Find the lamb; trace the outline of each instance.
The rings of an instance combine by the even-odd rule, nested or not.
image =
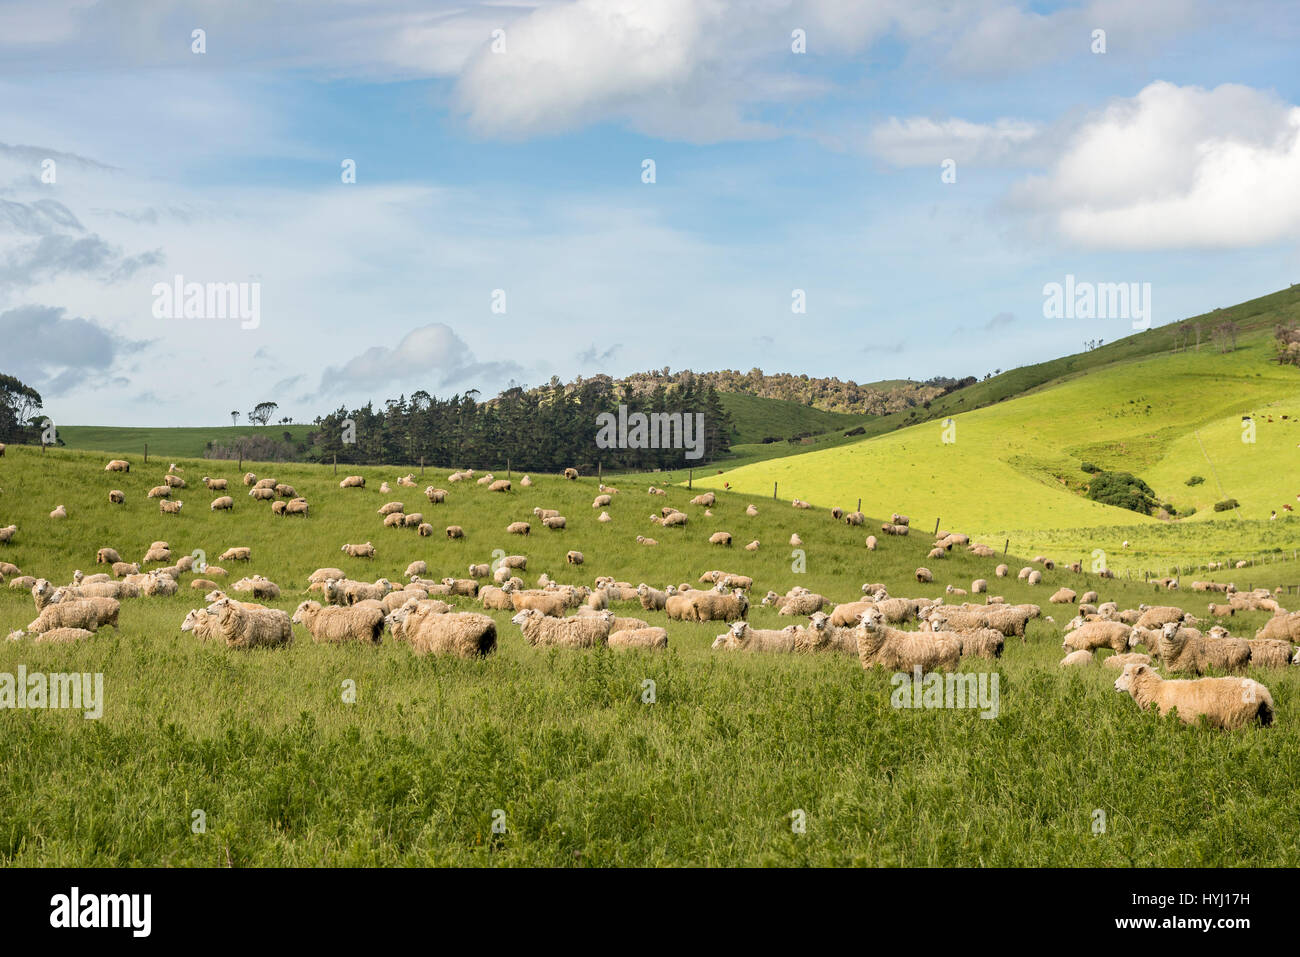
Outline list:
[[[179,501],[174,502],[165,500],[160,502],[159,511],[163,514],[179,514],[184,503]]]
[[[385,613],[373,607],[351,607],[323,606],[314,601],[303,601],[291,616],[291,623],[304,625],[316,643],[336,643],[354,641],[376,644],[380,643],[385,625]]]
[[[1210,668],[1227,671],[1242,670],[1248,665],[1251,652],[1250,645],[1243,640],[1235,638],[1218,638],[1202,634],[1193,628],[1181,628],[1177,622],[1168,622],[1162,628],[1157,644],[1158,655],[1163,665],[1171,672],[1187,672],[1201,674]]]
[[[950,671],[956,667],[961,655],[960,641],[950,633],[933,633],[901,631],[885,625],[876,611],[872,609],[865,613],[861,624],[855,629],[860,663],[866,671],[878,665],[883,666],[886,670],[911,672],[919,667],[923,673],[940,669]]]
[[[1154,705],[1162,718],[1176,707],[1179,718],[1187,724],[1195,724],[1202,715],[1209,725],[1226,730],[1236,730],[1256,721],[1265,728],[1272,724],[1275,712],[1272,696],[1267,687],[1251,679],[1243,678],[1204,678],[1193,680],[1165,680],[1147,664],[1133,663],[1126,666],[1114,685],[1116,692],[1127,692],[1143,711]]]
[[[712,492],[707,492],[696,496],[691,499],[689,504],[698,506],[711,507],[716,503],[716,494]]]
[[[130,463],[125,460],[110,460],[105,467],[105,471],[120,472],[130,472]]]
[[[92,631],[110,625],[117,630],[120,602],[114,598],[92,597],[49,604],[41,610],[39,616],[28,625],[26,630],[30,632],[44,632],[56,628],[80,628]]]
[[[574,565],[581,565],[584,561],[583,552],[571,550],[566,553],[566,563]]]
[[[665,650],[668,646],[668,638],[666,629],[659,627],[647,627],[634,629],[619,629],[611,631],[607,639],[608,648],[641,648],[655,650]]]
[[[439,504],[445,502],[448,493],[445,489],[437,488],[433,486],[428,486],[424,491],[425,496],[431,504]]]
[[[1094,660],[1093,652],[1085,650],[1077,650],[1069,653],[1058,663],[1062,667],[1067,667],[1091,664]]]
[[[1062,645],[1066,650],[1081,650],[1091,652],[1100,648],[1109,648],[1117,652],[1125,652],[1131,647],[1132,629],[1123,623],[1099,620],[1084,623],[1067,634]]]
[[[121,561],[120,556],[116,549],[109,547],[103,547],[98,550],[96,556],[96,564],[107,564],[112,565]]]
[[[711,646],[715,650],[781,653],[793,653],[795,649],[796,626],[791,625],[779,630],[765,629],[754,629],[746,621],[736,621],[726,633],[718,636]]]
[[[282,610],[265,608],[251,608],[228,597],[221,597],[210,606],[209,612],[217,616],[219,629],[228,647],[249,648],[285,645],[292,641],[292,623],[289,615]]]
[[[216,479],[205,476],[202,480],[203,484],[211,491],[224,491],[228,489],[228,480],[224,479]]]
[[[12,641],[16,641],[30,636],[33,644],[68,644],[77,642],[93,636],[94,632],[82,628],[63,627],[59,628],[52,628],[42,633],[29,633],[21,630],[10,633],[7,637]]]
[[[612,503],[612,496],[607,494],[603,494],[595,497],[592,504],[592,508],[604,508],[610,506]]]
[[[722,545],[728,547],[732,546],[732,537],[730,533],[723,531],[719,531],[710,536],[709,543],[715,545]]]
[[[658,544],[657,540],[639,535],[637,535],[635,540],[638,544],[646,546],[657,546]]]
[[[530,524],[526,522],[512,522],[506,528],[507,533],[528,536],[531,530]]]
[[[57,520],[67,518],[67,512],[65,507],[61,503],[49,513],[49,518]]]
[[[339,488],[364,488],[366,479],[362,476],[354,475],[343,478],[339,484]]]
[[[542,522],[545,527],[552,530],[561,530],[566,528],[566,517],[557,515],[544,518]]]
[[[524,638],[530,645],[546,647],[584,648],[606,645],[615,616],[609,611],[596,616],[576,616],[567,618],[547,616],[535,609],[525,609],[516,614],[510,621],[520,628]]]
[[[1059,603],[1063,604],[1074,603],[1077,599],[1077,593],[1067,587],[1062,587],[1055,592],[1048,600],[1052,603]]]
[[[1276,639],[1257,639],[1245,639],[1251,650],[1249,663],[1253,666],[1283,668],[1287,666],[1292,654],[1290,642]]]
[[[241,546],[239,547],[231,547],[225,550],[218,558],[219,561],[244,561],[246,562],[251,560],[251,547]]]
[[[375,558],[375,547],[369,542],[362,544],[344,544],[340,549],[351,557]]]

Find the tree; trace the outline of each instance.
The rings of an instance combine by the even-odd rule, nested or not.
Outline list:
[[[42,407],[42,399],[38,391],[12,376],[0,374],[0,441],[16,442],[31,440],[38,430],[30,424]]]
[[[266,425],[278,407],[277,403],[269,401],[259,402],[247,415],[248,420],[255,425]]]

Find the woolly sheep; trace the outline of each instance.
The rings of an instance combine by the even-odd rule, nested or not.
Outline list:
[[[112,572],[115,577],[119,578],[140,573],[140,569],[138,563],[116,562],[112,566]]]
[[[1267,687],[1251,679],[1236,677],[1204,678],[1193,680],[1165,680],[1147,664],[1133,663],[1126,666],[1114,685],[1117,692],[1128,693],[1143,711],[1154,705],[1162,718],[1175,708],[1183,723],[1194,724],[1203,716],[1209,725],[1226,730],[1235,730],[1255,721],[1265,727],[1272,725],[1275,712],[1272,696]]]
[[[1277,639],[1300,644],[1300,611],[1276,615],[1257,631],[1255,637],[1259,639]]]
[[[434,530],[432,525],[426,522],[417,526],[417,534],[421,537],[430,537],[433,533]]]
[[[261,576],[254,576],[239,580],[231,587],[231,591],[242,592],[251,592],[254,598],[269,599],[276,599],[280,597],[280,589],[275,583]]]
[[[929,583],[933,582],[933,575],[931,571],[924,567],[918,567],[914,573],[917,581],[921,583]]]
[[[57,507],[48,514],[51,519],[63,519],[67,517],[67,512],[64,506],[61,504],[56,506]]]
[[[586,648],[606,644],[615,616],[610,611],[593,616],[555,617],[546,615],[535,609],[524,609],[511,618],[512,623],[519,627],[525,639],[530,645],[545,647]]]
[[[722,591],[694,591],[689,594],[691,619],[702,622],[716,620],[729,621],[746,618],[749,610],[749,601],[742,590],[736,589],[730,595]]]
[[[228,496],[222,496],[213,500],[210,505],[210,511],[225,510],[233,510],[234,501],[232,497]]]
[[[1245,639],[1251,650],[1249,662],[1251,666],[1285,668],[1290,661],[1292,653],[1291,644],[1287,641],[1275,639]]]
[[[221,632],[219,618],[208,608],[201,609],[191,609],[182,623],[181,629],[182,633],[191,632],[201,641],[206,641],[225,638]]]
[[[402,524],[406,527],[416,527],[423,523],[423,513],[415,512],[406,514],[403,518]]]
[[[422,606],[412,607],[408,605],[390,614],[390,623],[396,638],[400,627],[401,639],[408,643],[416,655],[441,654],[466,658],[483,657],[493,652],[497,646],[496,624],[490,616],[474,613],[437,613],[432,609]],[[391,619],[401,619],[396,627],[391,623]]]
[[[260,608],[251,608],[228,597],[221,597],[210,606],[209,611],[217,616],[219,629],[228,647],[247,648],[285,645],[292,641],[292,624],[289,614],[278,609]]]
[[[339,488],[364,488],[365,484],[365,479],[361,476],[354,475],[343,478],[339,484]]]
[[[111,504],[125,504],[125,493],[121,490],[115,489],[109,491],[109,500]]]
[[[696,496],[691,499],[689,504],[698,506],[711,507],[716,503],[716,494],[712,492],[707,492]]]
[[[656,650],[665,650],[668,646],[668,638],[666,629],[659,627],[646,627],[634,629],[622,629],[611,631],[607,639],[607,645],[611,648],[638,648]]]
[[[464,531],[462,527],[458,525],[451,525],[446,527],[446,534],[448,539],[464,539]]]
[[[1130,647],[1132,629],[1128,626],[1118,622],[1098,620],[1084,623],[1065,635],[1062,646],[1067,650],[1084,650],[1090,652],[1100,648],[1109,648],[1117,652],[1125,652]]]
[[[110,460],[105,467],[105,471],[122,472],[130,472],[130,463],[125,460]]]
[[[219,561],[251,561],[251,548],[246,546],[229,547],[217,557]]]
[[[43,632],[56,628],[80,628],[94,631],[109,624],[117,630],[120,602],[114,598],[93,597],[72,600],[48,605],[41,610],[39,616],[26,627],[29,632]]]
[[[1189,672],[1200,675],[1211,668],[1226,671],[1242,670],[1246,667],[1250,659],[1251,647],[1244,640],[1235,638],[1218,638],[1200,633],[1196,629],[1181,627],[1175,622],[1169,622],[1163,625],[1157,643],[1158,656],[1163,666],[1171,672]]]
[[[563,475],[566,480],[576,480],[579,476],[577,469],[571,468],[564,469]]]
[[[177,476],[169,474],[164,476],[164,484],[174,489],[182,489],[186,487],[184,480]]]
[[[571,550],[566,553],[566,563],[574,565],[581,565],[584,561],[583,552]]]
[[[668,596],[666,592],[652,588],[644,583],[637,585],[638,599],[643,609],[656,611],[664,609]]]
[[[732,537],[730,533],[723,531],[719,531],[710,536],[709,543],[715,545],[722,545],[730,547],[732,543]]]
[[[344,544],[340,549],[351,557],[375,558],[375,547],[369,542],[362,544]]]
[[[1077,650],[1069,653],[1060,661],[1059,666],[1066,667],[1092,664],[1094,660],[1092,651],[1082,650]]]
[[[116,549],[109,547],[99,548],[96,555],[96,564],[107,564],[112,565],[121,561],[120,556]]]
[[[527,522],[512,522],[506,528],[507,533],[528,536],[531,530],[531,525]]]
[[[531,487],[533,483],[529,476],[525,475],[520,481],[521,487]]]
[[[170,550],[166,543],[154,543],[146,553],[142,560],[142,564],[161,562],[168,562],[171,558]]]
[[[542,522],[545,527],[552,530],[560,530],[566,528],[566,517],[557,515],[544,518]]]
[[[759,653],[793,653],[795,649],[796,626],[792,625],[779,630],[769,629],[754,629],[746,621],[736,621],[728,631],[716,638],[712,645],[713,650],[744,651]]]
[[[1150,655],[1130,652],[1113,654],[1101,660],[1101,666],[1121,670],[1129,664],[1151,664],[1152,660]]]
[[[385,624],[385,616],[383,612],[372,607],[352,607],[324,606],[314,601],[303,601],[291,616],[291,623],[303,625],[317,643],[337,643],[350,641],[365,642],[376,644],[380,643]]]
[[[202,480],[203,484],[211,491],[223,490],[227,490],[228,486],[228,480],[224,479],[217,479],[205,476]]]
[[[1141,613],[1136,622],[1137,625],[1143,628],[1161,628],[1167,623],[1179,623],[1186,619],[1186,614],[1182,609],[1175,606],[1159,606],[1151,607],[1143,605],[1140,609]]]
[[[1033,586],[1040,584],[1042,581],[1042,573],[1036,569],[1031,571],[1025,580],[1028,585]]]
[[[1050,603],[1067,604],[1074,603],[1077,598],[1077,593],[1067,587],[1062,587],[1055,592],[1049,599]]]
[[[885,625],[874,608],[864,614],[861,624],[855,629],[860,664],[867,670],[879,665],[890,671],[912,672],[917,666],[924,672],[939,670],[951,671],[956,667],[961,655],[960,641],[949,633],[906,632]]]
[[[68,644],[84,640],[93,636],[94,632],[83,628],[67,627],[49,629],[41,633],[30,633],[22,631],[16,631],[9,634],[7,639],[15,641],[30,637],[33,644]]]
[[[811,509],[812,506],[808,502],[795,498],[791,503],[793,508],[804,510]]]
[[[183,506],[183,502],[177,501],[161,501],[159,505],[159,511],[163,514],[179,514]]]

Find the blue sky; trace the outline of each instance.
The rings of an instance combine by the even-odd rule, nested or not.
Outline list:
[[[424,389],[441,394],[660,367],[784,371],[855,379],[979,375],[1059,355],[1132,331],[1125,319],[1045,320],[1042,287],[1070,275],[1095,282],[1150,282],[1156,325],[1300,282],[1300,18],[1293,4],[1099,1],[1072,4],[851,2],[840,0],[572,0],[532,3],[98,3],[12,0],[0,7],[0,365],[41,390],[56,423],[212,425],[267,398],[301,422],[332,408]],[[180,274],[189,282],[259,284],[261,313],[254,329],[229,319],[157,316],[155,286]],[[807,313],[791,313],[792,289],[806,291]],[[943,160],[956,160],[956,183],[940,180]],[[356,161],[356,183],[341,182],[343,160]],[[655,160],[656,182],[642,183],[642,160]],[[206,53],[192,52],[192,30],[205,30]],[[793,30],[804,30],[807,53],[791,52]],[[1105,30],[1105,53],[1092,53],[1094,29]],[[494,290],[505,291],[505,313],[492,311]]]

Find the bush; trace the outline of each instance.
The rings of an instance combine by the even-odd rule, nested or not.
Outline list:
[[[1205,480],[1203,476],[1193,475],[1184,483],[1188,486],[1195,486],[1204,483]]]
[[[1235,509],[1239,507],[1239,502],[1235,499],[1231,498],[1215,503],[1213,507],[1214,511],[1219,512],[1227,511]]]
[[[1085,461],[1080,466],[1081,470],[1087,473],[1094,474],[1102,472],[1102,469],[1093,463]]]
[[[1103,471],[1098,473],[1089,485],[1087,497],[1095,501],[1149,515],[1159,504],[1153,491],[1144,481],[1128,472],[1113,472]]]
[[[1197,509],[1194,507],[1190,507],[1181,513],[1181,518],[1186,518],[1190,517],[1196,513]]]

